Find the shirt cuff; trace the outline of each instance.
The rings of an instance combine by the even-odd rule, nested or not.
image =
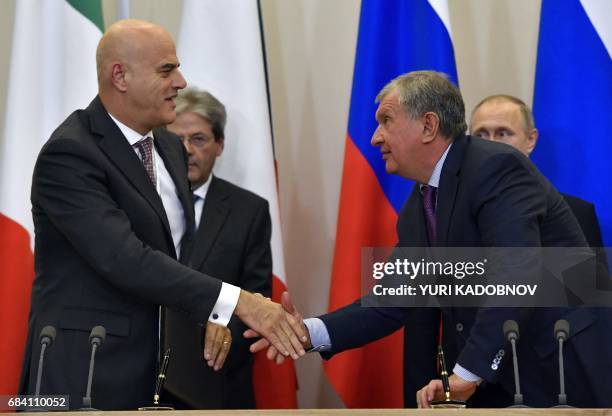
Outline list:
[[[453,369],[453,373],[462,379],[466,381],[473,382],[477,383],[479,385],[483,380],[482,378],[464,368],[460,365],[456,363]]]
[[[211,313],[209,316],[208,321],[225,327],[227,326],[238,302],[241,290],[239,287],[223,282],[222,283],[221,290]]]
[[[312,352],[331,351],[331,342],[329,334],[327,329],[324,323],[321,319],[317,318],[308,318],[304,320],[304,324],[308,330],[310,337],[312,348],[308,349],[307,352]]]

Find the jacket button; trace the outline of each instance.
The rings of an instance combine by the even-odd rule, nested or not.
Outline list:
[[[458,323],[457,322],[456,327],[457,332],[462,332],[464,328],[462,323]]]

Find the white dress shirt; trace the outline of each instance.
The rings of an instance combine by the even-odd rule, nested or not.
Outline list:
[[[186,225],[185,214],[180,200],[177,194],[176,187],[162,159],[153,145],[153,163],[156,179],[155,188],[161,199],[168,219],[177,257],[180,257],[181,240],[186,230]],[[121,131],[136,154],[140,157],[139,153],[134,146],[138,142],[144,138],[149,137],[155,138],[151,130],[144,136],[124,124],[109,114]]]
[[[167,216],[171,231],[172,237],[176,252],[177,260],[180,256],[181,242],[186,230],[186,223],[185,214],[173,180],[165,166],[164,161],[153,146],[153,163],[156,179],[155,188],[161,199]],[[220,325],[227,326],[237,304],[240,293],[240,288],[224,282],[222,282],[221,290],[219,295],[208,320]],[[151,137],[155,140],[152,130],[144,136],[122,123],[110,114],[108,114],[119,128],[140,159],[140,155],[134,146],[137,142],[146,137]],[[196,223],[199,222],[200,215],[196,215]]]
[[[194,202],[195,220],[196,228],[198,230],[201,219],[203,209],[205,201],[210,185],[212,178],[212,173],[211,173],[205,183],[200,186],[193,191],[194,197]]]
[[[237,304],[240,293],[240,288],[222,281],[222,287],[217,301],[209,317],[209,321],[226,327],[230,319]],[[194,209],[195,213],[196,231],[199,227],[203,209],[212,178],[212,172],[206,182],[193,191],[194,197]]]

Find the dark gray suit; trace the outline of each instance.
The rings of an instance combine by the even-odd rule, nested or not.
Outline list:
[[[88,337],[92,326],[103,325],[107,331],[106,342],[98,349],[92,395],[94,407],[101,409],[131,409],[151,403],[156,377],[158,357],[158,305],[167,305],[189,312],[196,321],[206,322],[220,292],[221,281],[201,274],[175,261],[176,253],[164,207],[140,160],[119,129],[106,112],[100,99],[96,97],[87,109],[74,112],[56,130],[40,152],[34,172],[31,197],[35,232],[35,262],[36,276],[33,287],[29,328],[21,391],[33,393],[40,349],[38,335],[44,325],[54,325],[58,331],[55,343],[47,352],[41,394],[69,394],[71,408],[78,408],[85,393],[90,352]],[[179,139],[164,129],[156,129],[154,133],[156,148],[174,181],[186,218],[187,230],[193,230],[193,208],[187,178],[185,153]],[[188,231],[183,239],[181,258],[189,255],[193,232]]]
[[[272,283],[271,226],[268,202],[255,194],[219,178],[213,176],[206,197],[190,263],[195,269],[252,292],[270,296]],[[183,403],[181,407],[198,409],[215,408],[255,408],[252,378],[253,357],[248,349],[251,342],[241,335],[248,328],[234,317],[229,324],[233,339],[231,349],[224,366],[219,372],[215,372],[207,366],[203,359],[203,327],[183,314],[169,310],[165,319],[166,346],[171,348],[173,356],[166,383],[166,389]]]
[[[519,346],[519,360],[525,404],[544,408],[556,403],[558,388],[556,344],[552,332],[555,321],[562,317],[570,322],[572,334],[565,351],[567,380],[573,380],[568,395],[568,403],[582,407],[609,407],[612,403],[609,393],[611,384],[602,374],[612,374],[612,321],[609,310],[534,308],[444,308],[443,313],[444,332],[443,343],[450,371],[456,362],[483,378],[485,382],[471,399],[470,404],[477,407],[502,407],[511,404],[514,390],[511,354],[502,331],[503,322],[508,319],[519,321],[522,337]],[[581,247],[586,245],[586,240],[573,214],[561,196],[524,155],[509,146],[466,136],[456,138],[444,164],[440,179],[436,212],[438,245],[452,247]],[[404,375],[404,398],[407,407],[415,407],[415,392],[438,376],[435,359],[440,312],[436,309],[362,307],[358,302],[321,317],[329,331],[333,351],[323,354],[325,358],[350,348],[356,348],[405,326]],[[400,247],[426,247],[428,242],[421,194],[416,186],[400,213],[397,226]],[[500,351],[506,352],[499,366],[492,366]]]

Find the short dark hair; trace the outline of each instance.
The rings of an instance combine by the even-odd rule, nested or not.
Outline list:
[[[496,94],[487,97],[480,101],[475,107],[472,112],[471,117],[472,118],[476,111],[484,104],[490,102],[499,101],[503,101],[510,102],[516,104],[519,108],[523,121],[525,131],[527,135],[535,128],[534,118],[531,110],[524,101],[514,96],[503,94]]]
[[[428,112],[432,112],[438,115],[440,132],[444,137],[451,139],[466,132],[467,126],[465,119],[465,106],[460,91],[448,78],[446,74],[434,71],[414,71],[399,76],[387,84],[379,93],[376,98],[377,103],[381,102],[386,96],[393,92],[398,92],[399,103],[412,118],[417,118]]]
[[[215,140],[219,141],[224,139],[224,131],[227,117],[225,107],[217,98],[207,91],[198,89],[192,87],[179,91],[176,101],[176,111],[178,114],[188,112],[192,112],[204,118],[210,123]]]

